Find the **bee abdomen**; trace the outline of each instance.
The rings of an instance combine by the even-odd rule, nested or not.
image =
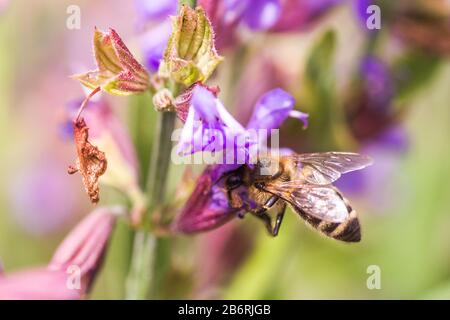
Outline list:
[[[361,231],[359,221],[357,216],[356,211],[352,210],[349,215],[347,220],[337,225],[334,230],[326,234],[331,237],[335,239],[347,242],[359,242],[361,239]]]
[[[361,233],[359,221],[356,212],[350,208],[350,213],[348,219],[341,223],[337,223],[327,222],[311,216],[300,210],[296,210],[311,226],[325,235],[334,239],[346,242],[359,242],[361,239]]]

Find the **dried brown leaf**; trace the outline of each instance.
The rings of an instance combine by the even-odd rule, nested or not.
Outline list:
[[[86,191],[89,196],[92,203],[96,204],[99,200],[99,190],[98,181],[99,177],[105,173],[107,166],[107,160],[104,153],[88,141],[89,135],[88,128],[83,118],[80,118],[74,122],[74,135],[77,152],[77,160],[75,166],[70,166],[68,172],[69,174],[73,174],[78,171],[81,173],[84,186]]]

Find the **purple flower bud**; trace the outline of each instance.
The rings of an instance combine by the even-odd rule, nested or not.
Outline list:
[[[89,215],[69,234],[56,251],[50,264],[46,267],[39,267],[7,275],[0,275],[0,299],[27,299],[31,300],[40,299],[81,299],[88,293],[97,272],[100,267],[115,221],[115,216],[110,209],[102,208],[96,210]]]

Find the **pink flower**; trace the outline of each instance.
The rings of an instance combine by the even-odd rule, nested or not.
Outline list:
[[[90,214],[74,228],[57,249],[51,261],[47,267],[38,267],[8,275],[0,274],[0,299],[25,299],[29,300],[48,299],[59,299],[63,300],[70,299],[81,299],[87,294],[100,267],[115,221],[114,209],[100,208]]]

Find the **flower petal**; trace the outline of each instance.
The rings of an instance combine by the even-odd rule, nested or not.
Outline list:
[[[277,88],[266,93],[260,98],[255,107],[251,118],[247,126],[248,129],[264,129],[269,130],[279,128],[290,114],[294,107],[295,101],[293,97],[282,89]]]
[[[300,111],[296,110],[293,110],[289,112],[289,117],[295,118],[303,122],[303,128],[306,129],[308,125],[308,121],[309,115]]]

